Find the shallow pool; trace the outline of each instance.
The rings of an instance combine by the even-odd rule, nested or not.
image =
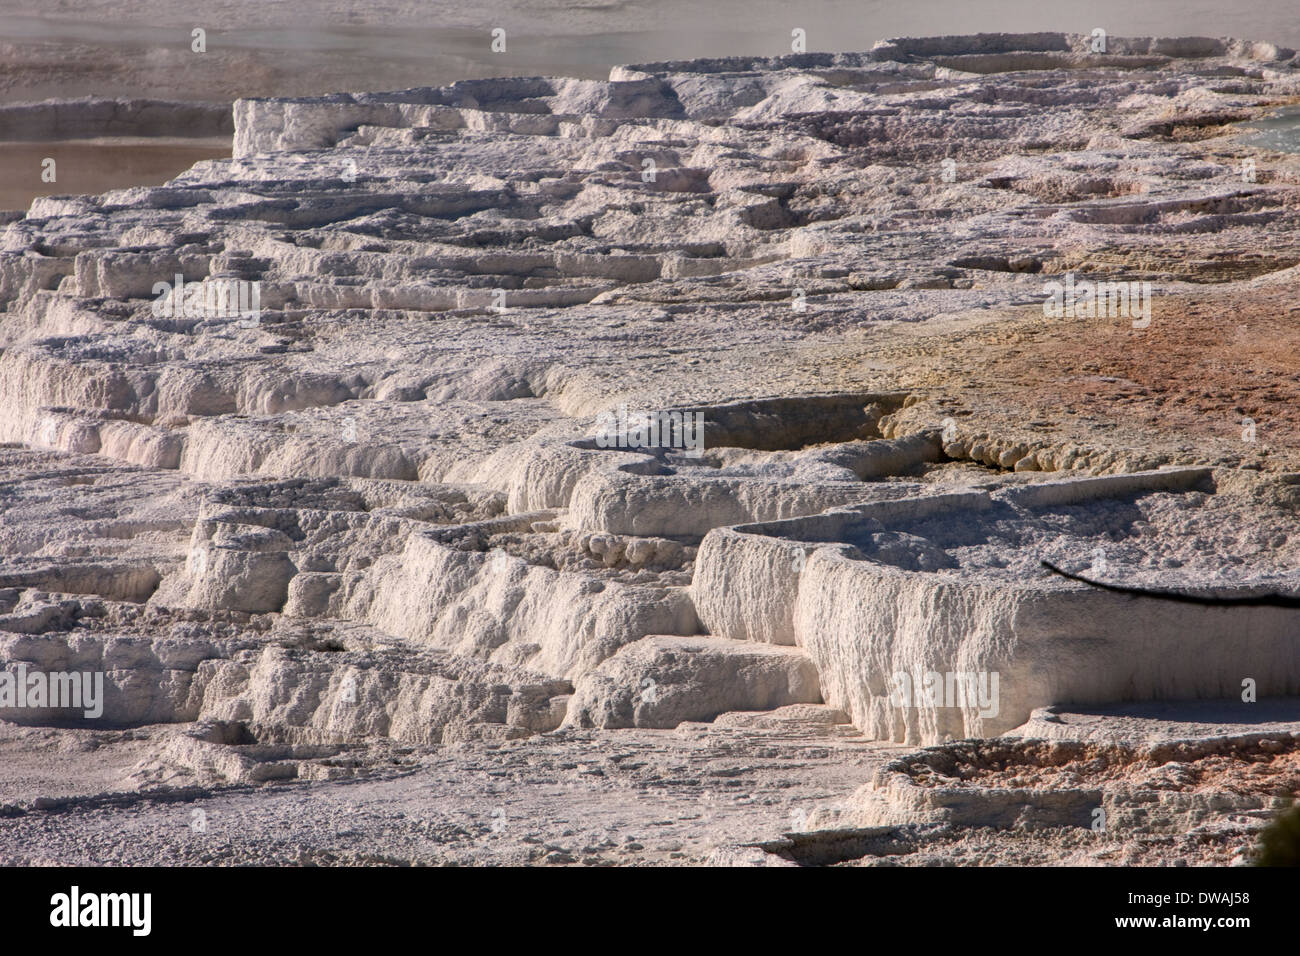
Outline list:
[[[1284,108],[1264,118],[1252,120],[1242,126],[1250,132],[1241,137],[1239,141],[1260,148],[1286,152],[1300,152],[1300,105]]]

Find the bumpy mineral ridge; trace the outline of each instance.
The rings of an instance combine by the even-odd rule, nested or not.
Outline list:
[[[1251,145],[1236,126],[1300,99],[1300,56],[1264,42],[1111,38],[1103,55],[1083,35],[1037,34],[888,40],[866,53],[658,63],[616,69],[608,81],[503,78],[391,93],[236,102],[232,160],[203,162],[163,187],[39,199],[0,233],[0,659],[9,673],[101,675],[100,714],[0,688],[0,858],[7,862],[1157,863],[1245,861],[1258,828],[1300,785],[1300,657],[1294,608],[1176,603],[1103,591],[1044,571],[1041,560],[1104,582],[1227,599],[1296,593],[1299,555],[1300,160]],[[1123,289],[1101,308],[1043,309],[1052,289]]]

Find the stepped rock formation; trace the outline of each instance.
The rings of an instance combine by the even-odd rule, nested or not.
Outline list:
[[[164,186],[39,199],[0,230],[0,661],[7,670],[103,674],[102,715],[0,700],[5,750],[102,748],[113,774],[76,764],[67,784],[39,775],[0,782],[0,857],[11,860],[294,862],[856,862],[990,851],[986,828],[1052,827],[1051,860],[1097,861],[1074,832],[1105,804],[1134,862],[1225,861],[1247,846],[1263,814],[1225,826],[1222,813],[1267,810],[1277,788],[1234,803],[1178,802],[1151,832],[1209,826],[1213,834],[1131,849],[1148,824],[1118,779],[1152,757],[1150,740],[1189,739],[1180,761],[1227,760],[1215,786],[1231,787],[1236,759],[1295,761],[1300,661],[1290,609],[1183,605],[1107,593],[1043,572],[1041,559],[1117,582],[1222,597],[1296,591],[1296,333],[1285,322],[1300,264],[1300,162],[1246,144],[1234,126],[1300,97],[1300,59],[1293,50],[1237,40],[1111,38],[1103,55],[1083,35],[1039,34],[887,40],[869,52],[644,64],[616,69],[608,81],[507,77],[429,89],[236,102],[232,159],[203,162]],[[346,777],[354,799],[418,804],[438,831],[335,839],[303,820],[299,792],[260,797],[255,785],[300,780],[328,816]],[[1043,299],[1066,278],[1145,288],[1145,311],[1044,317]],[[1035,798],[972,790],[988,767],[1086,765],[1091,746],[1106,759]],[[164,832],[182,800],[224,816],[270,807],[247,834],[222,829],[225,850]],[[629,792],[706,807],[649,849],[638,839],[657,811],[628,809]],[[583,851],[569,845],[551,786],[604,828]],[[1268,740],[1247,739],[1246,684],[1279,713]],[[1106,737],[1142,706],[1173,707],[1138,743]],[[123,843],[99,839],[132,800],[150,808]],[[1100,739],[1032,742],[1098,714]],[[408,791],[433,779],[447,794],[441,808]],[[79,123],[45,108],[11,121]],[[289,844],[254,844],[275,826],[292,826]],[[58,834],[63,825],[85,837],[90,858]]]

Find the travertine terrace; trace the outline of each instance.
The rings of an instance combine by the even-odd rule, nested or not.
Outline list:
[[[0,859],[74,862],[857,862],[914,860],[1224,862],[1242,856],[1283,786],[1215,802],[1246,764],[1291,781],[1300,740],[1300,656],[1293,608],[1180,604],[1107,592],[1047,573],[1040,560],[1111,583],[1228,599],[1296,591],[1297,394],[1300,161],[1243,143],[1237,126],[1300,98],[1300,57],[1263,41],[1111,38],[1102,54],[1083,35],[1037,34],[885,40],[867,53],[656,63],[617,68],[608,81],[514,77],[395,92],[236,102],[231,160],[203,162],[163,187],[39,199],[0,231],[0,658],[8,669],[103,673],[103,714],[92,720],[55,707],[0,706],[12,770],[0,774]],[[1044,295],[1064,279],[1148,284],[1147,315],[1045,317]],[[159,306],[176,279],[196,289],[255,283],[259,311],[239,316]],[[948,696],[896,698],[895,678],[997,673],[997,707]],[[702,426],[702,443],[610,440],[629,411]],[[1152,766],[1169,765],[1163,816],[1135,812]],[[394,830],[378,808],[396,801],[423,824]],[[1114,811],[1106,842],[1087,829],[1095,806]],[[1032,849],[991,832],[1051,831]],[[196,808],[211,816],[211,831],[177,826]],[[43,770],[30,754],[60,755],[69,772]]]

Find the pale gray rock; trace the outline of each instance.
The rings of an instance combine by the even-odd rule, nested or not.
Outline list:
[[[791,649],[714,638],[650,636],[628,645],[578,681],[565,721],[577,727],[651,727],[672,728],[685,721],[707,720],[730,710],[768,710],[795,704],[815,704],[821,701],[816,670],[803,654]]]
[[[1077,834],[1097,796],[1148,862],[1203,861],[1240,851],[1271,804],[1258,792],[1235,801],[1231,774],[1198,795],[1174,779],[1158,816],[1160,832],[1241,824],[1241,831],[1153,850],[1138,839],[1145,784],[1119,794],[1084,780],[1018,797],[1015,785],[923,788],[896,746],[1008,734],[1053,736],[1052,746],[1111,745],[1131,724],[1108,714],[1100,727],[1043,717],[1064,705],[1234,699],[1249,679],[1269,698],[1300,694],[1300,666],[1286,610],[1209,608],[1125,597],[1043,575],[1039,560],[1131,584],[1231,596],[1296,591],[1295,498],[1278,475],[1235,475],[1197,446],[1172,470],[1154,453],[934,414],[962,385],[898,355],[938,329],[1041,314],[1045,283],[1074,272],[1151,283],[1156,295],[1290,287],[1300,266],[1300,212],[1293,168],[1234,136],[1235,127],[1300,94],[1295,51],[1236,39],[1111,37],[1103,55],[1078,34],[889,39],[868,52],[634,64],[603,80],[507,77],[395,92],[241,100],[232,109],[233,158],[202,162],[164,186],[40,198],[0,230],[0,666],[103,673],[106,709],[99,724],[54,707],[0,710],[6,861],[332,862],[459,862],[877,862],[1105,860]],[[216,817],[266,807],[219,852],[179,843],[174,821],[88,809],[68,836],[41,815],[93,791],[199,799]],[[6,108],[0,133],[152,130],[167,117],[225,130],[209,107],[90,102]],[[294,823],[302,858],[263,838],[313,799],[337,830],[351,832],[334,782],[347,777],[367,806],[418,806],[426,818],[397,835],[358,824],[359,842]],[[998,674],[996,709],[946,698],[890,701],[896,673]],[[703,418],[703,448],[609,440],[609,417],[630,410]],[[1290,759],[1281,736],[1211,748],[1208,718],[1184,735],[1203,757]],[[103,745],[108,772],[80,755],[66,784],[32,757]],[[659,786],[692,809],[650,840],[664,809],[630,810]],[[257,283],[255,315],[207,307],[235,283]],[[204,309],[163,308],[176,282],[203,291]],[[1042,850],[968,831],[1044,831]],[[1039,745],[1001,741],[1033,774],[1043,769]],[[577,840],[577,815],[611,826]]]

